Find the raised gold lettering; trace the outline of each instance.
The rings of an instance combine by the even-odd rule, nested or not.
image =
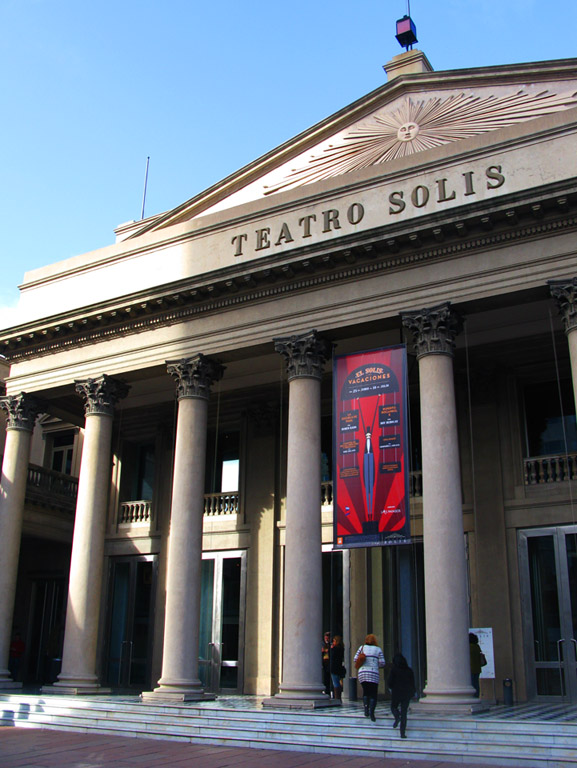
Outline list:
[[[428,202],[430,194],[429,189],[423,185],[419,185],[414,188],[411,197],[412,202],[415,207],[420,208],[424,207]],[[421,196],[419,193],[421,190]]]
[[[465,179],[465,188],[466,186],[465,196],[475,195],[473,184],[473,178],[474,172],[470,171],[462,174]]]
[[[402,212],[406,208],[406,204],[403,198],[404,195],[402,191],[393,191],[389,196],[389,204],[390,202],[389,213],[392,214],[397,214]]]
[[[487,189],[496,189],[503,185],[505,181],[505,176],[501,173],[502,169],[502,165],[494,165],[486,169],[487,185]],[[491,184],[491,181],[496,182]]]
[[[363,219],[364,215],[364,208],[362,204],[358,203],[354,203],[349,206],[347,213],[347,218],[350,224],[356,225]]]
[[[284,242],[293,242],[294,240],[290,232],[288,225],[283,222],[279,236],[275,243],[275,246],[281,245]]]
[[[236,246],[234,254],[235,257],[243,255],[242,246],[243,248],[243,241],[246,242],[248,237],[247,234],[239,234],[241,235],[236,235],[232,238],[231,242],[234,246],[236,240]]]
[[[324,233],[329,232],[333,229],[340,229],[341,227],[339,220],[339,211],[336,209],[330,209],[323,212],[323,216],[324,224],[323,231]]]
[[[311,221],[316,221],[316,214],[310,214],[299,219],[299,225],[304,229],[302,237],[311,237]]]
[[[270,227],[267,227],[256,230],[256,246],[255,250],[260,250],[264,249],[269,248],[271,244],[269,239],[270,231]]]
[[[451,194],[447,196],[446,186],[447,178],[437,179],[436,181],[438,188],[438,202],[440,203],[456,199],[456,193],[454,189]]]

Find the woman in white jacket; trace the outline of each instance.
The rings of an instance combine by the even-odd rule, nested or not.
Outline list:
[[[375,712],[380,674],[379,669],[385,666],[385,658],[382,650],[377,644],[377,637],[373,634],[368,634],[365,639],[364,643],[357,651],[354,658],[355,663],[361,653],[365,655],[365,659],[362,665],[358,669],[358,679],[363,689],[363,695],[364,711],[365,717],[370,717],[373,722],[375,722]]]

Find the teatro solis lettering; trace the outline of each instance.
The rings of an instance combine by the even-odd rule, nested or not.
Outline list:
[[[454,181],[452,186],[448,186],[447,178],[435,179],[434,186],[417,185],[408,193],[404,190],[395,190],[389,194],[389,211],[391,215],[399,214],[406,209],[407,205],[411,205],[417,209],[425,207],[428,203],[434,199],[436,203],[441,204],[456,199],[458,186]],[[502,172],[502,166],[498,165],[488,166],[485,172],[483,182],[488,190],[496,189],[502,186],[506,180]],[[470,171],[461,174],[462,178],[460,191],[466,198],[476,194],[474,172]]]
[[[365,209],[362,203],[354,202],[343,212],[336,208],[330,208],[318,214],[308,214],[300,217],[296,226],[284,222],[273,231],[272,227],[266,226],[254,230],[254,238],[249,244],[249,233],[235,234],[231,240],[235,257],[243,256],[244,245],[249,245],[257,252],[291,243],[298,239],[310,238],[317,234],[327,234],[341,229],[344,221],[351,225],[357,225],[364,219]],[[388,213],[392,216],[398,215],[408,208],[421,209],[430,204],[437,205],[452,201],[458,198],[475,196],[478,188],[484,185],[488,191],[502,187],[506,180],[501,165],[492,165],[486,168],[481,178],[473,171],[464,172],[450,181],[447,177],[438,178],[431,185],[417,184],[411,189],[397,189],[388,194]]]

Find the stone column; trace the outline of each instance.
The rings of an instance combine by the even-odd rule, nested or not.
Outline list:
[[[201,585],[202,543],[208,402],[211,385],[222,377],[224,369],[220,363],[201,354],[190,358],[167,362],[168,372],[176,379],[178,405],[167,573],[166,601],[162,675],[155,691],[142,693],[143,700],[154,702],[162,699],[180,701],[214,698],[204,692],[198,673]]]
[[[72,549],[62,665],[62,670],[53,686],[45,686],[44,692],[70,694],[103,693],[97,674],[97,650],[104,557],[104,545],[107,508],[111,478],[111,443],[114,405],[127,395],[129,387],[123,382],[105,375],[98,378],[75,381],[76,391],[85,399],[85,430],[80,472]]]
[[[321,651],[322,631],[321,468],[320,390],[323,366],[331,351],[330,344],[313,331],[303,335],[275,339],[275,348],[286,360],[289,385],[285,563],[284,584],[284,627],[282,680],[279,693],[263,703],[268,706],[303,707],[329,706],[336,702],[323,692]]]
[[[550,293],[555,300],[560,314],[563,320],[566,337],[568,342],[570,356],[573,387],[576,408],[577,406],[577,278],[555,281],[549,281]]]
[[[413,332],[419,365],[422,436],[424,578],[425,590],[427,657],[427,682],[423,704],[436,708],[459,709],[475,707],[477,703],[471,683],[468,634],[469,624],[466,563],[455,395],[453,375],[453,358],[454,341],[462,326],[461,320],[447,302],[436,307],[401,314],[403,325]]]
[[[8,666],[21,537],[31,438],[36,418],[41,409],[40,401],[23,392],[18,395],[5,397],[0,400],[0,406],[7,414],[6,438],[0,488],[0,688],[19,688],[22,684],[12,681]]]

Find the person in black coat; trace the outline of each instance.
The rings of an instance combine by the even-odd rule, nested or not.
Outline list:
[[[393,666],[389,674],[387,683],[392,695],[391,706],[391,711],[395,719],[393,726],[395,728],[400,724],[400,732],[401,738],[406,738],[407,713],[409,704],[416,692],[414,676],[413,670],[409,667],[405,658],[402,654],[398,653],[393,658]]]
[[[345,650],[341,635],[336,635],[333,639],[330,649],[330,669],[334,698],[338,700],[342,700],[342,680],[345,676],[344,659],[344,652]]]

